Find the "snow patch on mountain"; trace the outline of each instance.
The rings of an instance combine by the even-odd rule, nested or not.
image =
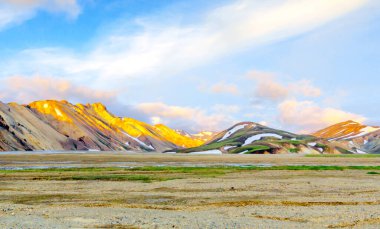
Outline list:
[[[248,152],[248,150],[246,150],[244,151],[237,154],[244,154]]]
[[[101,150],[95,149],[88,149],[89,152],[99,152]]]
[[[344,138],[344,140],[347,140],[359,137],[362,137],[363,136],[379,130],[380,130],[380,128],[367,126],[367,127],[364,128],[360,130],[360,133],[352,136],[347,136],[349,137]]]
[[[123,132],[125,135],[131,138],[137,142],[142,146],[146,148],[148,148],[152,150],[156,150],[155,149],[152,145],[148,145],[142,141],[137,138],[133,137],[130,135],[124,132]],[[128,141],[127,143],[126,141],[126,145],[129,145]]]
[[[356,149],[356,153],[359,154],[367,154],[367,153],[359,149]]]
[[[218,142],[220,142],[226,139],[235,133],[239,130],[245,128],[245,126],[248,124],[240,124],[242,125],[238,125],[234,127],[225,134],[222,138],[223,139],[218,140]]]
[[[307,143],[308,145],[314,147],[318,144],[316,142],[311,142]]]
[[[226,146],[222,149],[227,150],[232,148],[236,148],[236,146]]]
[[[259,140],[264,137],[273,137],[277,138],[282,139],[282,136],[281,136],[277,134],[267,133],[263,133],[265,134],[260,134],[252,136],[246,139],[245,144],[244,142],[243,146],[250,144],[255,141]]]
[[[217,154],[216,155],[222,154],[223,153],[219,150],[210,150],[206,151],[192,152],[189,154],[198,155],[209,155],[209,154],[213,155]]]

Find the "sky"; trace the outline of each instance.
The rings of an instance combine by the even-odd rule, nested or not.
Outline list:
[[[379,91],[380,78],[380,0],[211,0],[0,0],[0,101],[5,102],[15,102],[26,104],[36,100],[55,99],[78,103],[103,102],[115,115],[131,117],[153,124],[162,123],[174,128],[195,132],[203,130],[220,131],[242,121],[252,121],[272,127],[299,133],[309,133],[341,121],[352,120],[371,125],[380,125],[380,95]]]

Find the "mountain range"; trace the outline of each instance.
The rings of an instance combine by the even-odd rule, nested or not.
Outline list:
[[[218,134],[209,142],[201,146],[184,149],[179,149],[175,152],[183,153],[202,154],[210,153],[217,154],[225,153],[234,154],[270,154],[293,153],[318,154],[353,154],[376,153],[380,153],[380,127],[376,127],[366,126],[353,121],[348,121],[339,123],[308,135],[299,135],[292,133],[267,127],[257,123],[249,122],[239,123],[228,129]]]
[[[380,127],[368,126],[352,121],[348,121],[336,124],[308,135],[301,135],[268,127],[252,122],[245,122],[239,123],[219,133],[205,131],[195,134],[191,134],[181,130],[172,129],[162,124],[152,125],[127,117],[119,117],[109,112],[102,103],[86,104],[72,104],[66,101],[45,100],[33,102],[27,105],[22,105],[15,103],[0,103],[0,151],[68,150],[107,151],[150,151],[172,153],[208,154],[213,153],[219,154],[223,153],[234,154],[276,154],[287,153],[328,154],[380,153]]]
[[[34,150],[78,150],[123,151],[127,150],[140,151],[163,151],[167,149],[178,148],[195,147],[203,144],[213,136],[201,133],[197,135],[183,134],[164,125],[151,125],[131,118],[123,117],[118,117],[109,112],[103,104],[99,103],[89,104],[85,105],[81,104],[74,105],[66,101],[62,101],[47,100],[45,101],[38,101],[25,105],[21,105],[14,103],[5,104],[0,102],[0,151]]]

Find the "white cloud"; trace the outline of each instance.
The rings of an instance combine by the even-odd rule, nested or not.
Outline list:
[[[271,1],[249,0],[237,0],[212,10],[197,18],[197,23],[189,24],[173,24],[163,23],[159,20],[151,21],[143,19],[136,19],[139,31],[130,32],[130,22],[119,21],[112,27],[117,29],[102,30],[104,34],[90,42],[89,51],[83,53],[63,47],[49,47],[25,50],[0,63],[0,76],[19,75],[47,75],[67,77],[71,83],[70,93],[44,89],[34,81],[26,80],[23,86],[17,90],[3,84],[3,93],[8,99],[20,101],[46,98],[48,96],[67,99],[77,97],[91,100],[93,94],[90,86],[96,85],[101,88],[120,84],[120,80],[124,83],[134,77],[141,82],[146,77],[161,77],[206,64],[221,57],[244,51],[256,46],[279,41],[308,32],[366,5],[367,0],[275,0]],[[137,110],[150,118],[154,122],[162,122],[168,125],[186,129],[190,126],[194,130],[204,129],[211,130],[219,130],[227,128],[235,122],[228,112],[207,112],[201,108],[172,106],[162,103],[145,103],[135,106]],[[0,30],[6,27],[30,19],[40,10],[64,13],[73,18],[80,13],[79,3],[74,0],[14,0],[0,3]],[[289,93],[282,89],[286,86],[275,82],[274,87],[281,92],[273,98],[280,98]],[[235,93],[233,87],[220,87],[213,91]],[[318,91],[309,89],[301,93],[310,96],[318,96]],[[103,96],[113,98],[113,92],[95,90]],[[51,82],[47,88],[54,86]],[[311,85],[306,82],[305,87]],[[231,112],[235,109],[230,107]]]
[[[212,105],[212,110],[217,113],[230,114],[234,113],[238,113],[241,109],[241,107],[236,105],[217,104],[213,106]]]
[[[13,66],[11,74],[23,74],[19,70],[29,67],[26,71],[42,72],[49,75],[57,74],[68,76],[81,76],[92,74],[102,83],[111,79],[124,79],[129,77],[154,76],[165,75],[207,63],[208,61],[258,45],[277,41],[301,34],[314,29],[339,17],[355,10],[366,4],[368,0],[316,0],[312,1],[308,0],[267,1],[237,0],[231,3],[210,11],[200,18],[199,23],[190,25],[186,24],[175,25],[161,24],[142,19],[138,20],[141,30],[131,35],[130,31],[126,32],[121,29],[125,25],[119,22],[117,31],[113,31],[99,39],[92,51],[83,54],[73,53],[59,49],[41,49],[28,51],[16,57],[14,63],[6,63],[6,67]],[[71,1],[73,5],[77,5],[75,1]]]
[[[166,125],[181,129],[197,132],[203,130],[216,131],[220,131],[226,129],[238,121],[232,119],[232,117],[225,113],[208,113],[203,110],[199,108],[189,107],[174,106],[168,105],[164,103],[158,102],[154,103],[142,103],[135,106],[136,110],[150,116],[151,121],[155,124],[158,122],[162,123]]]
[[[288,96],[289,94],[289,89],[285,86],[276,81],[274,73],[258,71],[254,70],[256,71],[253,71],[248,74],[248,78],[253,79],[256,81],[256,86],[254,92],[255,97],[257,97],[261,99],[268,99],[274,101],[278,101],[282,100]]]
[[[290,84],[289,86],[290,90],[294,92],[296,94],[300,94],[304,96],[311,97],[317,97],[321,96],[322,93],[320,88],[318,88],[312,84],[309,80],[302,80]]]
[[[360,122],[364,122],[366,118],[360,115],[347,112],[338,109],[326,107],[328,108],[321,107],[311,101],[287,100],[278,105],[279,111],[279,121],[287,127],[297,130],[302,133],[312,133],[312,132],[343,121],[352,120]]]
[[[37,100],[44,100],[48,99],[61,100],[67,100],[85,103],[92,102],[102,102],[113,103],[117,96],[117,91],[106,91],[92,88],[85,86],[79,86],[67,80],[51,77],[45,77],[37,76],[31,77],[13,76],[0,80],[0,90],[8,92],[0,95],[0,99],[10,101],[15,101],[23,103],[28,103]]]
[[[211,85],[209,85],[203,84],[199,86],[199,90],[206,92],[210,92],[216,94],[223,94],[238,95],[240,94],[239,90],[237,86],[237,85],[231,83],[227,83],[223,81],[222,82],[218,82]]]
[[[256,81],[256,86],[254,92],[255,97],[259,99],[263,99],[273,101],[282,101],[286,99],[290,96],[297,96],[299,95],[309,97],[319,97],[322,93],[320,89],[312,84],[309,80],[302,80],[294,82],[286,83],[280,83],[277,79],[276,74],[271,72],[260,71],[254,70],[249,73],[247,77]]]
[[[78,2],[75,0],[2,0],[0,3],[0,30],[12,25],[18,24],[35,16],[38,10],[42,10],[55,13],[63,13],[67,14],[71,18],[76,18],[80,12],[80,8]]]
[[[259,124],[265,126],[269,126],[269,123],[265,121],[260,121]]]
[[[153,125],[160,124],[162,123],[162,119],[159,117],[153,116],[155,117],[151,117],[151,122]]]

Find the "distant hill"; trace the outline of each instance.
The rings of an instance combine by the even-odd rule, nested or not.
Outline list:
[[[212,153],[245,154],[272,154],[295,153],[320,154],[321,153],[341,153],[327,140],[309,135],[299,135],[292,133],[267,127],[253,122],[243,122],[237,124],[226,130],[218,134],[206,144],[201,146],[192,148],[175,150],[175,152],[182,153],[191,153],[195,154]]]
[[[271,128],[252,122],[245,122],[239,123],[216,135],[207,143],[201,146],[184,149],[171,150],[167,152],[200,154],[280,154],[291,153],[314,154],[349,154],[372,153],[380,153],[380,128],[367,126],[351,121],[340,123],[308,135],[300,135],[276,129]]]

